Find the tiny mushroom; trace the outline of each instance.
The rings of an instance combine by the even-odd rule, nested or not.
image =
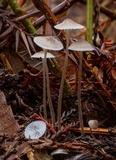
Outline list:
[[[44,51],[39,51],[41,52],[37,52],[30,57],[35,58],[42,58],[42,60],[45,56],[45,55]],[[46,57],[47,58],[55,58],[55,56],[49,52],[47,52]]]
[[[44,121],[36,120],[38,121],[34,121],[27,125],[24,132],[25,138],[30,139],[39,139],[46,131],[46,123]]]
[[[84,135],[83,120],[82,113],[81,98],[81,80],[82,70],[82,66],[83,52],[86,51],[92,51],[96,49],[90,44],[86,41],[82,39],[81,39],[77,40],[78,41],[72,43],[68,48],[70,50],[77,51],[81,51],[80,56],[79,65],[78,80],[78,89],[77,91],[78,103],[79,117],[81,130],[81,134]]]
[[[54,159],[64,159],[64,156],[68,154],[69,154],[66,149],[60,149],[60,148],[55,150],[50,154],[56,158]]]
[[[94,119],[91,120],[90,121],[89,119],[88,124],[90,128],[90,131],[91,135],[95,141],[95,138],[92,132],[93,129],[97,129],[99,125],[98,121]]]
[[[46,86],[45,75],[46,73],[47,83],[47,88],[48,94],[50,107],[51,105],[52,107],[51,97],[49,97],[50,96],[50,92],[49,81],[48,68],[46,68],[45,53],[44,51],[39,51],[41,52],[38,52],[31,56],[33,58],[42,58],[43,70],[43,104],[44,108],[43,106],[44,111],[44,115],[45,119],[47,119],[47,115],[46,104]],[[46,58],[54,58],[54,55],[53,55],[49,52],[46,53]]]
[[[93,120],[89,120],[88,123],[89,127],[92,129],[97,129],[99,124],[97,120],[91,119]]]
[[[66,54],[64,64],[64,68],[61,81],[59,93],[58,102],[58,118],[57,116],[58,123],[58,127],[60,130],[61,124],[61,111],[62,99],[63,93],[64,81],[66,76],[66,72],[68,61],[68,56],[69,50],[68,52],[69,40],[69,30],[74,29],[81,29],[85,27],[77,23],[70,19],[66,19],[61,23],[54,26],[54,27],[59,30],[65,30],[66,34]]]
[[[55,124],[55,116],[53,107],[51,97],[50,91],[50,87],[49,84],[50,86],[49,79],[48,68],[46,58],[52,58],[54,57],[49,54],[51,53],[47,53],[47,50],[52,50],[57,51],[63,49],[63,46],[61,42],[54,37],[52,36],[38,36],[34,38],[34,42],[40,47],[42,48],[44,52],[43,65],[43,97],[44,113],[44,117],[47,119],[46,101],[46,94],[45,90],[46,86],[46,83],[47,81],[47,93],[48,99],[50,110],[52,121],[53,127]],[[45,74],[46,76],[46,82],[45,81]],[[32,57],[35,58],[34,54]],[[36,54],[37,56],[37,53]]]

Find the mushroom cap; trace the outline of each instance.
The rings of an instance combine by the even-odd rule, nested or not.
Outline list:
[[[52,155],[64,154],[68,154],[67,150],[65,149],[58,149],[54,150],[51,154]]]
[[[33,58],[44,58],[45,52],[43,51],[39,51],[41,52],[38,52],[31,56]],[[48,53],[47,51],[46,58],[54,58],[56,56],[52,55],[49,51]]]
[[[96,49],[90,44],[86,41],[82,39],[80,39],[77,41],[72,43],[68,48],[69,50],[80,51],[92,51]]]
[[[34,139],[39,139],[46,131],[46,123],[44,121],[36,120],[38,121],[34,121],[27,125],[24,132],[25,138]]]
[[[65,19],[63,22],[54,26],[56,29],[63,30],[76,29],[81,29],[85,27],[77,23],[70,19]]]
[[[63,46],[61,42],[54,37],[50,36],[36,36],[38,37],[34,37],[34,42],[40,47],[47,50],[53,50],[57,51],[63,49]]]
[[[91,129],[97,129],[99,124],[97,120],[90,120],[89,119],[88,124]]]

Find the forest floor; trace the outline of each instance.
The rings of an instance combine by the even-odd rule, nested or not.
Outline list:
[[[36,47],[33,49],[31,40],[29,43],[27,48],[26,44],[26,37],[28,41],[33,39],[33,35],[21,31],[22,24],[14,19],[15,15],[8,11],[6,12],[0,9],[0,21],[2,25],[0,25],[0,160],[59,160],[116,160],[116,40],[116,20],[105,14],[97,11],[96,14],[100,13],[99,14],[99,22],[94,21],[94,33],[97,26],[97,36],[96,41],[94,45],[96,49],[95,52],[90,52],[91,56],[90,57],[85,55],[83,58],[83,67],[81,83],[81,97],[84,125],[84,135],[82,136],[80,127],[78,106],[77,91],[77,83],[78,79],[77,75],[79,67],[78,66],[78,56],[70,56],[74,54],[71,51],[69,58],[66,77],[69,85],[71,86],[72,92],[64,92],[62,104],[61,127],[58,128],[57,116],[58,104],[58,96],[60,85],[60,80],[59,73],[63,68],[65,51],[54,52],[54,55],[58,64],[52,62],[52,64],[57,66],[57,73],[55,76],[54,67],[51,69],[51,61],[48,61],[48,63],[52,101],[55,113],[55,128],[52,124],[51,112],[49,106],[49,99],[46,100],[47,110],[47,121],[44,116],[43,95],[43,76],[41,59],[37,60],[33,60],[31,59],[27,49],[29,47],[33,54],[35,48],[38,52],[41,49]],[[86,5],[83,3],[76,3],[70,8],[65,16],[66,18],[70,18],[85,26],[86,24]],[[46,128],[45,133],[39,139],[30,139],[25,137],[25,132],[27,125],[36,120],[45,122]],[[86,29],[79,31],[72,31],[70,35],[72,41],[77,38],[85,38]],[[111,11],[115,10],[116,2],[112,0],[112,3],[105,4],[107,1],[101,1],[102,5],[106,7]],[[99,126],[95,129],[90,130],[88,123],[89,120],[98,120]],[[52,8],[63,1],[57,1],[51,0]],[[38,29],[38,34],[42,34],[43,28]],[[60,23],[64,18],[60,15],[58,19]],[[49,27],[46,30],[47,34],[51,31]],[[30,1],[27,1],[24,9]],[[94,20],[98,18],[95,14]],[[41,132],[38,131],[38,137]],[[11,29],[10,32],[6,29]],[[32,19],[35,20],[36,16]]]

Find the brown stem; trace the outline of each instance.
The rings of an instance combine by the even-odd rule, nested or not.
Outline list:
[[[84,53],[80,52],[80,56],[79,65],[78,80],[78,87],[77,91],[78,101],[78,106],[79,118],[81,131],[81,135],[84,136],[84,131],[83,120],[82,111],[81,98],[81,82],[82,68],[82,64],[83,54]]]
[[[69,50],[68,52],[69,40],[69,30],[66,30],[66,36],[67,34],[66,39],[66,53],[64,63],[64,68],[61,80],[60,88],[59,92],[58,101],[58,111],[57,115],[58,125],[58,129],[62,128],[61,127],[61,116],[62,102],[63,92],[65,79],[66,75],[66,71],[68,62],[68,57],[69,53],[68,55]]]

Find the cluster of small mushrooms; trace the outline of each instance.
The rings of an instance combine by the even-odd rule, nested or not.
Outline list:
[[[85,27],[77,23],[70,19],[65,19],[62,23],[58,24],[55,26],[54,27],[59,30],[64,30],[66,34],[66,53],[64,63],[64,67],[61,80],[59,92],[58,101],[58,110],[57,115],[58,129],[60,129],[61,125],[61,115],[62,99],[63,93],[64,83],[66,76],[66,71],[68,62],[68,58],[69,50],[76,51],[80,54],[79,64],[78,81],[78,87],[77,91],[78,105],[79,118],[81,131],[81,134],[84,135],[83,119],[82,115],[81,96],[81,83],[82,65],[83,53],[87,51],[92,51],[96,49],[93,46],[83,39],[78,39],[69,46],[69,39],[70,41],[69,34],[69,30],[74,29],[81,29]],[[49,104],[52,122],[52,124],[55,128],[55,115],[51,97],[50,87],[49,78],[48,68],[47,63],[47,58],[55,58],[48,50],[54,51],[58,51],[63,49],[63,46],[61,42],[56,37],[52,36],[36,36],[38,37],[34,37],[34,41],[36,44],[37,45],[43,49],[43,51],[38,52],[31,56],[33,58],[42,58],[43,70],[43,104],[44,118],[47,119],[46,99],[46,92],[47,94]],[[37,139],[42,136],[45,132],[46,130],[46,126],[45,122],[39,121],[34,121],[36,122],[31,122],[25,129],[25,137],[28,138],[33,139]],[[98,121],[96,120],[90,120],[88,123],[90,130],[98,128]],[[54,153],[53,151],[52,156]],[[47,92],[46,90],[47,87]]]

